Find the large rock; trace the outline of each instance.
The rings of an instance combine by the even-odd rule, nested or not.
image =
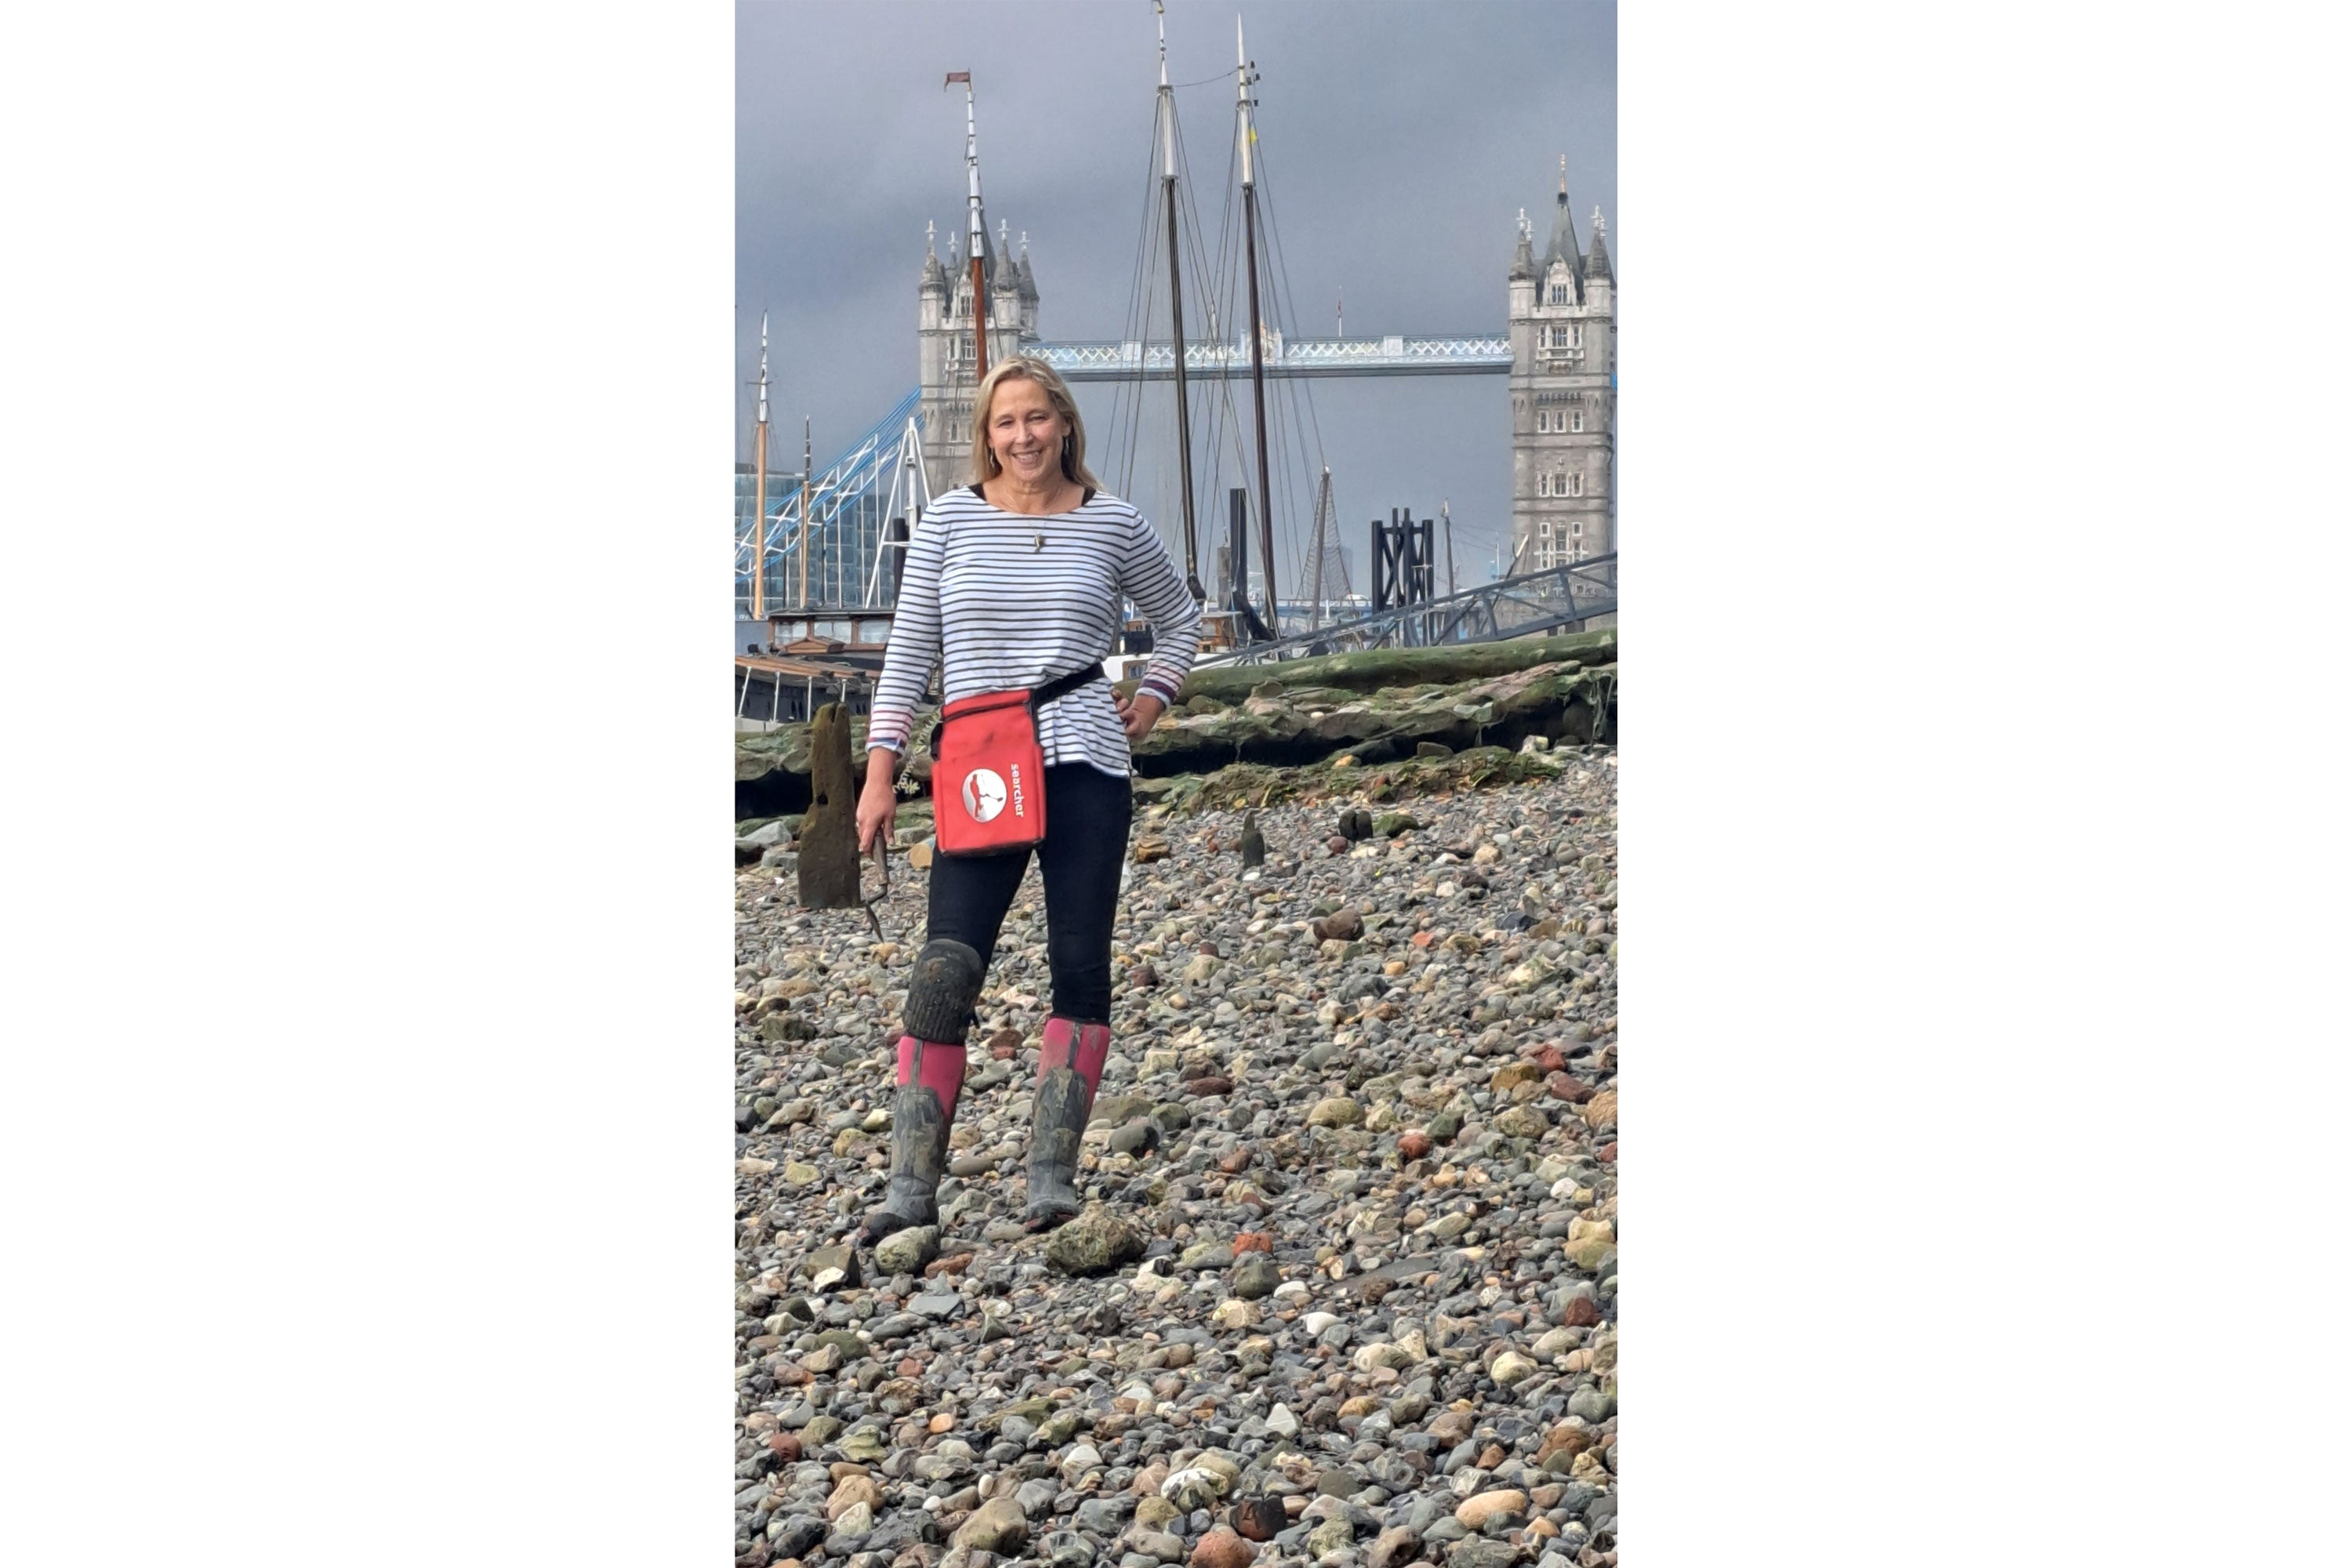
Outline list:
[[[1029,1521],[1015,1499],[1003,1496],[982,1505],[955,1532],[950,1544],[970,1551],[982,1551],[1003,1556],[1018,1553],[1029,1540]]]
[[[811,728],[811,801],[801,827],[798,855],[798,896],[802,907],[811,909],[854,909],[859,902],[856,788],[850,766],[850,725],[838,703],[821,707]]]
[[[875,1247],[875,1260],[887,1275],[918,1273],[938,1255],[940,1232],[937,1226],[910,1226],[892,1233]]]
[[[1351,907],[1343,907],[1328,916],[1312,922],[1310,933],[1319,940],[1355,941],[1361,937],[1365,926],[1360,914]]]
[[[846,1245],[815,1250],[809,1255],[803,1265],[812,1289],[820,1291],[837,1286],[846,1289],[856,1289],[861,1282],[859,1264],[856,1249]]]
[[[1352,1127],[1361,1119],[1361,1107],[1352,1099],[1341,1095],[1318,1100],[1307,1114],[1307,1125],[1315,1127]]]
[[[1500,1515],[1517,1515],[1526,1512],[1529,1500],[1526,1492],[1516,1489],[1500,1489],[1476,1494],[1462,1503],[1454,1511],[1455,1520],[1472,1531],[1481,1530],[1489,1520]]]
[[[1233,1507],[1233,1519],[1235,1531],[1244,1539],[1255,1542],[1267,1542],[1288,1526],[1287,1515],[1279,1497],[1263,1496],[1242,1500]]]
[[[1131,1224],[1100,1205],[1093,1205],[1051,1234],[1045,1247],[1048,1260],[1063,1272],[1074,1275],[1100,1274],[1143,1256],[1145,1240]]]
[[[1255,1547],[1232,1531],[1221,1528],[1208,1531],[1194,1548],[1190,1559],[1191,1568],[1248,1568],[1255,1554]]]

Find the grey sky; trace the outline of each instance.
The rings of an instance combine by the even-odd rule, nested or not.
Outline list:
[[[772,462],[797,468],[803,413],[821,464],[916,384],[915,297],[927,220],[940,226],[940,250],[964,227],[963,89],[941,90],[948,70],[973,72],[987,217],[1028,234],[1045,340],[1118,338],[1128,319],[1146,198],[1158,63],[1150,0],[966,0],[962,4],[744,4],[737,18],[737,458],[748,460],[760,311],[771,311]],[[1597,0],[1292,0],[1239,7],[1226,0],[1168,0],[1170,76],[1177,93],[1203,250],[1215,248],[1234,136],[1234,27],[1239,11],[1255,66],[1263,185],[1287,268],[1294,335],[1328,335],[1342,289],[1349,333],[1500,331],[1518,209],[1546,236],[1562,155],[1580,237],[1601,207],[1621,279],[1641,245],[1615,226],[1615,6]],[[1462,581],[1483,580],[1486,554],[1507,532],[1509,463],[1506,378],[1485,375],[1271,383],[1308,392],[1360,589],[1366,520],[1404,505],[1422,517],[1450,498]],[[1127,493],[1175,540],[1172,421],[1162,389],[1149,403]],[[1111,386],[1079,386],[1098,472],[1116,488],[1123,460],[1110,447]],[[1296,521],[1277,483],[1275,508],[1286,558],[1303,542],[1312,497],[1304,468],[1292,481]],[[1223,496],[1200,497],[1204,575]],[[1229,426],[1214,488],[1243,483]],[[1187,335],[1196,335],[1202,310],[1187,281]],[[1231,384],[1247,442],[1247,382]],[[1150,336],[1167,334],[1163,276]]]

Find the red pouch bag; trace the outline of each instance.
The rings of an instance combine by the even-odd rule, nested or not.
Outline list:
[[[1046,832],[1043,755],[1035,727],[1035,714],[1042,706],[1104,676],[1098,667],[1087,667],[1033,689],[980,693],[945,704],[934,744],[934,763],[930,782],[939,850],[947,856],[984,856],[1023,850],[1041,843]]]

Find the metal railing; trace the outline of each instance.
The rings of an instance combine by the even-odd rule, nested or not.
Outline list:
[[[1265,374],[1272,377],[1454,374],[1507,374],[1514,364],[1508,334],[1463,334],[1286,340],[1280,332],[1268,331],[1263,347]],[[1173,379],[1175,353],[1171,341],[1124,340],[1034,343],[1024,351],[1045,361],[1068,380]],[[1230,342],[1192,342],[1184,346],[1187,376],[1248,376],[1252,362],[1246,336]]]
[[[1531,635],[1574,625],[1617,610],[1617,556],[1613,552],[1504,579],[1440,599],[1383,610],[1359,618],[1203,658],[1197,668],[1265,665],[1294,658],[1386,647],[1459,646]]]

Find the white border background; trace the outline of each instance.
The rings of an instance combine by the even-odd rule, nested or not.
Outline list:
[[[723,1563],[730,1536],[728,751],[716,620],[725,613],[733,89],[727,7],[585,13],[475,5],[357,16],[312,7],[111,8],[16,20],[0,69],[8,219],[5,640],[11,679],[5,1191],[11,1561]],[[1628,709],[1624,768],[1628,1563],[2316,1561],[2345,1460],[2341,1249],[2344,501],[2341,22],[2316,9],[1632,5],[1622,34]]]

